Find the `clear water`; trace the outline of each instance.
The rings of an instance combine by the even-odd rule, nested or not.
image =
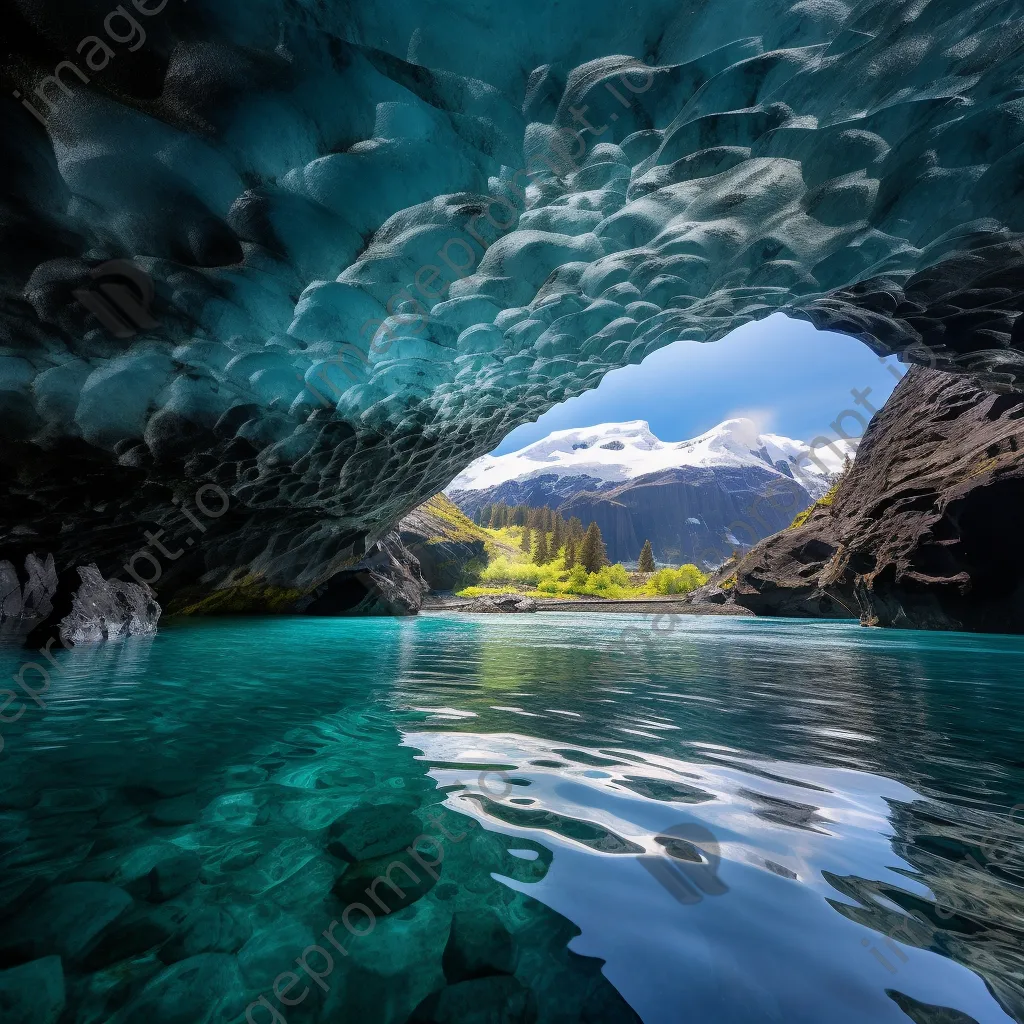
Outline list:
[[[415,1019],[459,1021],[717,1022],[997,1022],[1024,1019],[1024,645],[1019,638],[867,631],[849,624],[721,618],[662,618],[565,614],[480,617],[425,615],[409,620],[222,620],[166,629],[154,638],[62,653],[49,690],[16,723],[0,725],[0,968],[0,1004],[16,1007],[5,1020],[118,1021],[256,1021],[405,1021],[430,993],[446,990],[450,1000]],[[423,835],[414,847],[437,876],[386,913],[342,915],[353,899],[336,882],[361,868],[331,848],[332,823],[362,806],[404,843],[410,813]],[[453,914],[490,911],[519,948],[514,977],[446,988],[445,955]],[[20,966],[60,954],[65,1009],[39,1010],[46,986]],[[5,678],[25,654],[2,651]],[[334,920],[341,952],[322,935]]]

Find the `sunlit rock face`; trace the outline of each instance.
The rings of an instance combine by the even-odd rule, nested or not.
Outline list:
[[[874,348],[1009,388],[1024,380],[1024,249],[1024,5],[1014,0],[715,0],[699,4],[506,1],[204,4],[154,0],[125,4],[16,0],[4,73],[0,413],[6,434],[0,556],[19,566],[29,553],[53,553],[61,573],[81,563],[151,582],[162,600],[240,584],[284,606],[359,560],[398,520],[516,425],[597,384],[603,374],[680,338],[708,342],[778,309],[863,339]]]

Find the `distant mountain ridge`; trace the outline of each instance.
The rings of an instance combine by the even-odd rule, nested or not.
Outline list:
[[[598,521],[613,560],[634,561],[645,539],[651,539],[657,560],[669,563],[692,561],[705,567],[719,564],[736,548],[746,548],[789,524],[798,512],[825,493],[847,457],[855,455],[855,443],[837,441],[831,448],[812,450],[805,443],[778,435],[759,433],[752,420],[734,417],[697,437],[683,442],[663,442],[652,433],[647,422],[640,420],[557,431],[517,452],[480,458],[454,479],[445,492],[470,517],[484,506],[498,502],[558,507],[566,517],[577,514],[583,522]]]
[[[798,480],[815,498],[827,490],[830,474],[840,471],[845,457],[855,455],[855,443],[837,440],[831,448],[810,449],[806,443],[771,433],[759,433],[752,419],[732,418],[693,439],[666,443],[655,436],[644,419],[554,432],[514,453],[479,458],[456,477],[445,491],[450,494],[492,489],[513,481],[520,484],[548,475],[560,479],[578,477],[584,486],[622,482],[662,470],[687,467],[752,466],[765,467]]]

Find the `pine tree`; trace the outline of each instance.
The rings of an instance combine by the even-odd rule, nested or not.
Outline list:
[[[488,529],[497,529],[498,515],[498,505],[491,505],[490,514],[488,520]]]
[[[533,558],[534,565],[543,565],[549,561],[547,538],[546,533],[542,530],[537,532]]]
[[[568,530],[576,542],[577,550],[584,535],[584,532],[581,521],[578,517],[574,516],[569,519]]]
[[[576,563],[577,557],[577,553],[576,540],[570,532],[565,543],[565,568],[568,570],[573,568]]]
[[[654,572],[656,567],[651,544],[649,540],[646,540],[639,557],[638,564],[638,570],[641,572]]]
[[[522,551],[528,554],[531,549],[531,531],[529,526],[524,526],[520,547]]]
[[[607,562],[606,549],[598,525],[592,520],[587,529],[579,554],[579,561],[588,572],[598,572]]]
[[[552,557],[556,557],[564,543],[563,528],[563,521],[561,516],[556,513],[553,520],[551,542],[551,549]]]

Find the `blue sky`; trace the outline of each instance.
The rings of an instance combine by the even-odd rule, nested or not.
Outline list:
[[[535,423],[523,425],[508,435],[494,452],[500,454],[521,448],[556,430],[637,419],[647,419],[653,432],[664,441],[676,441],[694,437],[733,415],[746,415],[758,421],[760,429],[807,441],[819,435],[837,436],[831,425],[847,409],[869,419],[870,413],[862,406],[858,407],[850,389],[856,389],[868,405],[879,409],[906,368],[892,358],[882,361],[858,340],[828,332],[817,332],[810,324],[777,315],[745,326],[717,343],[677,342],[649,356],[642,364],[610,372],[597,389],[552,408]],[[856,416],[845,416],[841,426],[849,436],[858,436],[863,430]]]

